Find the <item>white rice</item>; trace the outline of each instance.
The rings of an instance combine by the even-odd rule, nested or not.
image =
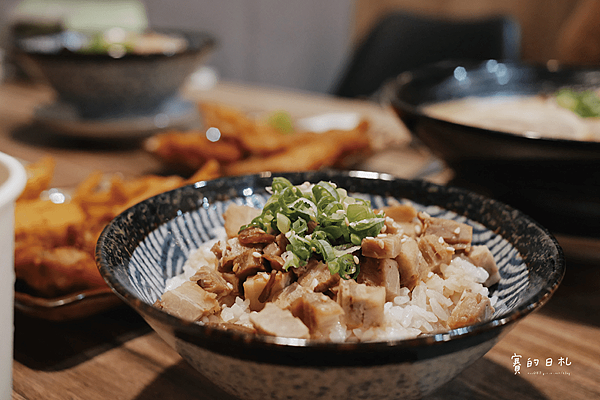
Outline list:
[[[184,282],[190,279],[197,271],[201,266],[208,266],[214,269],[216,269],[218,265],[218,260],[215,254],[210,249],[216,240],[206,243],[200,247],[191,251],[188,258],[184,264],[182,273],[171,278],[167,279],[165,289],[164,291],[172,290],[180,286]]]
[[[449,329],[447,322],[463,291],[468,290],[488,296],[488,289],[481,284],[487,279],[487,273],[483,268],[477,267],[465,259],[455,258],[450,265],[442,267],[442,276],[435,274],[429,277],[427,281],[420,281],[409,295],[407,288],[403,288],[404,293],[398,296],[391,302],[386,303],[384,310],[385,322],[383,326],[370,328],[366,330],[354,330],[348,333],[348,340],[358,340],[362,341],[412,338],[420,335],[446,331]]]
[[[430,334],[449,330],[447,322],[463,291],[468,290],[488,297],[488,289],[482,285],[489,278],[486,270],[473,264],[465,258],[455,257],[449,265],[442,265],[439,274],[432,274],[424,281],[420,281],[411,292],[408,288],[402,288],[400,294],[384,305],[384,325],[365,329],[346,329],[341,325],[333,328],[328,338],[333,341],[380,341],[413,338],[423,334]],[[238,297],[231,307],[224,306],[219,314],[204,318],[201,322],[224,322],[252,327],[249,317],[252,312],[249,308],[250,302]],[[216,260],[206,246],[191,253],[181,277],[175,277],[169,280],[168,288],[176,287],[182,281],[189,278],[201,265],[208,265],[216,268]],[[491,299],[492,307],[497,299],[494,295]]]

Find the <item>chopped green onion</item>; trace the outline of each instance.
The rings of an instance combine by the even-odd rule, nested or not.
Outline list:
[[[270,188],[271,196],[267,201],[260,215],[252,220],[248,226],[256,226],[272,234],[285,233],[289,243],[283,255],[285,269],[301,267],[314,255],[319,255],[328,266],[332,274],[338,274],[345,279],[354,279],[358,275],[359,267],[353,253],[359,250],[363,239],[367,237],[376,237],[384,226],[385,216],[382,214],[376,214],[367,200],[349,197],[345,189],[337,188],[335,184],[322,181],[314,185],[306,184],[295,186],[285,178],[275,177]],[[315,227],[309,233],[309,226]]]
[[[282,233],[286,233],[290,230],[291,224],[291,223],[290,219],[286,216],[280,213],[277,213],[277,226],[278,230]]]
[[[580,116],[584,118],[593,117],[600,117],[600,98],[596,92],[590,90],[580,91],[576,91],[567,87],[556,92],[555,97],[557,104],[572,111]]]

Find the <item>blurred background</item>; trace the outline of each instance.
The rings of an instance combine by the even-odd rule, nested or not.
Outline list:
[[[582,16],[577,11],[597,2],[588,0],[505,0],[501,2],[492,0],[312,0],[289,2],[270,0],[229,0],[224,2],[177,0],[167,2],[159,0],[144,0],[140,3],[129,0],[2,0],[0,19],[3,43],[6,43],[8,27],[16,21],[35,18],[49,20],[65,17],[73,25],[100,24],[115,15],[97,13],[98,6],[107,9],[106,5],[128,7],[130,20],[121,22],[135,26],[178,27],[210,31],[219,39],[219,45],[208,63],[223,80],[257,83],[318,92],[329,92],[336,84],[354,48],[383,16],[396,10],[435,18],[462,19],[474,19],[502,15],[512,18],[521,29],[521,56],[524,61],[545,63],[549,60],[577,56],[561,50],[559,38],[564,37],[581,25]],[[594,40],[587,40],[587,51],[593,51]]]

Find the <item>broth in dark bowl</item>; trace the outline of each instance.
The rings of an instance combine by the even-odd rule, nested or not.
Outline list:
[[[580,237],[600,237],[597,227],[600,223],[600,141],[545,134],[538,128],[534,134],[527,134],[462,123],[430,115],[426,108],[439,103],[469,99],[481,100],[500,97],[520,99],[538,96],[550,97],[564,88],[581,91],[600,87],[600,70],[555,68],[490,61],[479,63],[444,62],[403,74],[386,86],[385,95],[398,115],[414,136],[454,171],[453,184],[473,189],[506,202],[525,211],[555,232]],[[495,112],[488,110],[482,117],[492,118]]]

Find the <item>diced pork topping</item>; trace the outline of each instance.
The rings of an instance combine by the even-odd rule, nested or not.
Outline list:
[[[272,269],[278,270],[282,271],[285,262],[282,256],[286,249],[287,244],[289,243],[287,239],[284,234],[280,234],[275,237],[275,241],[265,246],[263,250],[263,257],[269,264]]]
[[[382,287],[375,287],[357,283],[353,280],[345,280],[340,282],[338,297],[338,302],[341,306],[345,314],[345,320],[347,327],[352,328],[378,326],[383,323],[384,313],[384,307],[386,296],[386,290]]]
[[[439,322],[445,329],[461,327],[486,320],[493,312],[493,307],[481,283],[489,275],[484,285],[491,286],[501,279],[492,253],[486,246],[472,245],[472,227],[466,224],[430,216],[407,204],[398,203],[384,208],[385,221],[379,218],[378,223],[383,227],[348,244],[331,243],[327,251],[345,259],[325,258],[326,251],[315,253],[290,268],[286,261],[292,249],[300,244],[297,237],[292,244],[284,232],[271,234],[271,227],[248,225],[260,212],[247,206],[231,205],[223,215],[228,237],[203,250],[202,254],[192,254],[187,262],[197,264],[190,280],[164,293],[156,306],[187,320],[213,324],[224,328],[291,338],[345,340],[358,332],[383,330],[391,308],[409,301],[417,301],[431,308],[430,314],[439,316]],[[461,268],[461,262],[476,272],[477,278],[464,289],[456,289],[458,283],[452,282],[447,286],[440,285],[450,272]],[[355,274],[340,275],[332,266],[337,262],[356,263]],[[323,232],[314,220],[306,222],[303,230],[314,233],[301,240],[308,242]],[[360,224],[367,226],[367,219],[348,225],[354,229]],[[437,317],[427,315],[427,325]],[[418,300],[422,295],[433,296],[428,300]],[[310,242],[313,253],[319,243]],[[443,287],[435,293],[435,286]]]
[[[453,247],[458,250],[463,250],[467,249],[471,246],[472,236],[472,226],[452,220],[432,217],[422,212],[417,214],[419,218],[423,223],[423,235],[432,235],[442,237],[444,241]]]
[[[252,219],[260,215],[260,209],[243,205],[232,204],[228,206],[223,215],[225,221],[224,226],[226,233],[229,238],[235,237],[242,227],[251,223]]]
[[[249,245],[257,245],[262,244],[264,245],[272,243],[275,241],[275,236],[271,234],[268,234],[258,227],[249,227],[240,231],[238,237],[240,244],[248,246]]]
[[[332,275],[327,265],[321,262],[317,262],[315,266],[311,268],[298,278],[298,283],[316,292],[324,292],[338,284],[340,278],[338,274]]]
[[[269,335],[294,338],[306,339],[310,339],[310,333],[308,328],[300,319],[296,317],[288,310],[283,310],[273,303],[267,303],[261,312],[250,314],[250,320],[258,332]]]
[[[438,272],[440,264],[449,264],[451,261],[454,254],[454,249],[445,242],[442,237],[434,235],[429,234],[421,236],[418,240],[418,247],[430,270],[434,272]]]
[[[232,289],[231,295],[237,296],[241,294],[242,290],[241,291],[243,282],[240,282],[239,278],[233,273],[221,273],[222,277],[231,285]]]
[[[417,210],[412,206],[408,204],[395,204],[384,208],[386,219],[386,227],[390,226],[386,231],[386,233],[401,233],[413,237],[419,236],[422,232],[422,222],[417,217]],[[390,224],[387,219],[391,219],[394,224]]]
[[[262,248],[242,245],[237,237],[226,240],[225,246],[221,246],[222,250],[222,257],[219,263],[218,270],[221,272],[233,272],[238,279],[243,282],[245,278],[258,272],[266,270],[262,262]]]
[[[251,252],[255,250],[242,245],[237,237],[233,238],[229,239],[224,243],[222,243],[218,246],[213,246],[213,250],[216,254],[220,253],[220,259],[218,267],[218,270],[222,272],[231,272],[233,267],[234,262],[236,258],[240,256],[244,253],[249,251]]]
[[[206,266],[201,266],[189,280],[196,282],[201,287],[208,292],[216,294],[218,298],[222,298],[231,294],[233,290],[233,285],[225,280],[223,276],[215,270]]]
[[[259,300],[261,294],[267,285],[270,279],[271,275],[265,272],[259,272],[254,275],[249,277],[245,280],[243,284],[244,294],[244,298],[250,301],[249,307],[251,311],[259,311],[263,308],[265,304]]]
[[[400,224],[395,222],[392,218],[386,216],[385,222],[384,226],[382,230],[382,233],[391,234],[403,234],[404,232],[403,228]]]
[[[398,264],[401,286],[406,287],[412,290],[416,285],[419,280],[426,276],[429,271],[428,265],[419,249],[417,241],[413,237],[408,237],[403,240],[401,251],[395,260]]]
[[[365,258],[361,264],[361,270],[356,280],[359,283],[363,283],[370,286],[380,286],[385,288],[386,294],[386,301],[393,301],[394,298],[400,294],[401,285],[400,284],[400,276],[398,262],[393,259],[385,259]]]
[[[236,257],[232,269],[233,273],[243,282],[247,277],[266,270],[262,262],[262,254],[256,251],[249,250]]]
[[[499,270],[493,257],[493,255],[487,246],[478,245],[471,247],[468,253],[468,257],[474,265],[484,268],[489,274],[489,278],[484,282],[484,286],[488,287],[494,285],[500,281],[500,277]]]
[[[403,236],[399,234],[384,234],[374,238],[370,237],[364,238],[361,245],[363,256],[381,259],[388,259],[395,258],[400,252],[402,238]]]
[[[452,312],[448,321],[449,327],[453,329],[463,327],[484,321],[490,318],[493,312],[493,308],[489,299],[479,293],[475,293],[465,290],[456,306]]]
[[[178,287],[172,290],[165,292],[160,300],[155,304],[160,308],[183,319],[191,321],[199,321],[202,317],[216,313],[220,308],[216,294],[208,292],[192,281],[187,281]]]
[[[297,281],[287,287],[274,298],[274,303],[282,309],[289,309],[294,302],[305,294],[311,291],[309,288],[299,285]]]
[[[396,204],[388,206],[384,209],[386,217],[388,217],[399,223],[404,222],[412,222],[417,216],[417,210],[412,206],[408,204]]]
[[[341,306],[327,296],[321,293],[312,292],[308,292],[294,301],[290,308],[292,314],[300,319],[309,329],[312,338],[326,338],[333,334],[341,327],[345,330],[345,325],[343,325],[344,311]]]

